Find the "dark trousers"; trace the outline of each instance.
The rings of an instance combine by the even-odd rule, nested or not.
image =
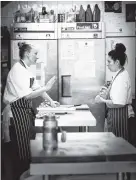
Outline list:
[[[129,132],[128,130],[129,134],[129,143],[130,143],[134,146],[136,147],[136,117],[130,117],[128,120],[128,128]]]
[[[20,177],[23,172],[29,169],[30,161],[31,160],[28,160],[20,159],[19,155],[17,142],[16,137],[15,129],[13,125],[12,124],[9,128],[11,141],[7,143],[2,143],[2,148],[3,164],[2,173],[4,177],[4,180],[19,180]]]

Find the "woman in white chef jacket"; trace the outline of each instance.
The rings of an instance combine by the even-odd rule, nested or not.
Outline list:
[[[117,43],[114,50],[111,50],[108,54],[108,61],[107,59],[108,64],[107,65],[110,71],[115,72],[115,74],[109,87],[96,96],[96,102],[101,103],[106,103],[107,108],[106,117],[105,128],[108,132],[112,132],[118,137],[122,137],[127,140],[128,140],[128,118],[135,115],[131,105],[132,101],[131,84],[130,78],[128,72],[125,70],[124,66],[126,62],[127,58],[127,56],[125,52],[126,51],[126,47],[122,44],[121,43]],[[105,97],[105,92],[107,93]]]
[[[36,80],[33,76],[29,69],[30,65],[35,64],[38,58],[37,57],[37,53],[36,49],[29,44],[23,43],[18,43],[19,49],[19,51],[20,61],[15,64],[10,71],[7,78],[7,81],[4,93],[4,101],[11,109],[11,113],[12,111],[13,118],[10,122],[12,128],[12,132],[10,134],[11,142],[16,146],[15,148],[16,152],[18,155],[19,162],[18,166],[22,166],[21,167],[18,173],[19,175],[23,172],[29,168],[30,158],[30,127],[32,123],[33,125],[32,119],[33,121],[33,113],[31,99],[40,96],[49,101],[52,107],[55,107],[57,102],[53,101],[47,94],[46,91],[48,91],[52,86],[55,81],[55,80],[48,84],[44,87],[40,87],[36,82]]]

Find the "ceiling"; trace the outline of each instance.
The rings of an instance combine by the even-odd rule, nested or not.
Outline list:
[[[1,8],[2,8],[11,2],[13,1],[1,1]]]

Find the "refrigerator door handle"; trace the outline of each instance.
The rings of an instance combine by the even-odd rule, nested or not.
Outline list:
[[[71,75],[62,75],[61,78],[61,96],[64,97],[72,97],[71,82]]]

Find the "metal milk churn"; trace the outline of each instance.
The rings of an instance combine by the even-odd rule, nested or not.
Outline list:
[[[58,131],[58,123],[57,123],[55,114],[49,114],[45,116],[44,115],[43,128],[43,149],[48,152],[52,152],[52,151],[57,149],[58,147],[58,139],[57,135]]]

